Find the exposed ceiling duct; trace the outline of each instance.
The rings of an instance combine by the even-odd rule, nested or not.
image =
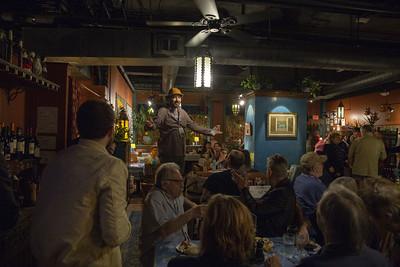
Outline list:
[[[152,53],[152,35],[149,31],[137,30],[114,30],[74,29],[41,29],[29,28],[24,30],[24,43],[33,50],[48,57],[54,57],[50,61],[73,62],[85,65],[139,65],[135,62],[140,61],[144,65],[161,66],[165,65],[176,66],[189,66],[194,63],[190,60],[197,53],[197,49],[188,49],[184,56],[158,57]],[[266,41],[264,45],[252,47],[236,46],[226,42],[214,42],[209,42],[210,52],[215,60],[215,64],[303,68],[368,71],[400,70],[400,50],[392,51],[384,48],[380,49],[365,49],[348,46],[339,46],[323,44],[275,41]]]
[[[319,99],[327,99],[341,95],[351,93],[369,88],[383,84],[395,81],[400,79],[400,71],[394,71],[390,72],[370,73],[356,77],[327,88],[323,91],[324,95]]]

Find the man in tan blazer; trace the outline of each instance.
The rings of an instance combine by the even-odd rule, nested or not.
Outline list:
[[[80,135],[79,143],[58,154],[45,170],[42,178],[41,189],[37,205],[35,209],[31,235],[31,247],[34,255],[38,261],[38,266],[45,267],[73,266],[78,267],[98,266],[117,267],[122,266],[120,245],[130,237],[131,226],[126,213],[126,184],[128,172],[124,162],[109,154],[105,147],[113,141],[114,111],[105,101],[86,101],[79,109],[77,115],[77,124]]]
[[[378,177],[378,166],[379,160],[385,160],[387,155],[384,144],[381,140],[373,136],[372,129],[371,125],[366,125],[361,128],[361,133],[362,137],[354,140],[354,141],[350,147],[348,157],[349,164],[352,169],[352,176],[359,180],[365,177]]]

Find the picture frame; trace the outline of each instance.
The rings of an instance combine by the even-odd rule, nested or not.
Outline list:
[[[297,113],[276,113],[272,112],[267,114],[266,119],[266,138],[271,139],[297,139]]]
[[[251,123],[245,123],[245,129],[244,127],[245,132],[245,136],[252,136],[252,127]]]

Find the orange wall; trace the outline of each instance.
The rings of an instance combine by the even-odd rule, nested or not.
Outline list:
[[[345,115],[346,123],[354,124],[354,120],[358,120],[362,123],[366,123],[365,122],[363,114],[366,108],[370,107],[372,111],[378,112],[380,119],[376,124],[377,126],[400,125],[400,87],[399,89],[390,91],[390,95],[385,97],[380,95],[379,92],[370,93],[362,95],[349,97],[341,99],[328,101],[327,104],[327,111],[335,111],[341,100],[345,108]],[[381,112],[381,104],[390,104],[395,110],[388,118],[388,112]]]
[[[7,125],[10,125],[13,121],[17,127],[25,128],[25,93],[18,94],[15,100],[8,103],[7,96],[7,92],[4,88],[0,88],[0,123],[3,122]]]
[[[315,101],[312,103],[308,102],[307,108],[307,112],[309,116],[316,115],[320,115],[320,105],[321,105],[320,101]]]
[[[132,91],[123,77],[116,66],[111,66],[110,69],[109,85],[111,90],[110,91],[110,101],[114,106],[115,104],[115,98],[116,94],[117,94],[124,99],[125,99],[126,103],[132,107],[133,92]]]

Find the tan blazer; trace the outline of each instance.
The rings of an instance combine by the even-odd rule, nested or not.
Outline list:
[[[131,226],[126,211],[126,182],[128,173],[125,164],[120,160],[110,155],[100,143],[83,139],[77,144],[58,154],[54,161],[50,163],[44,172],[41,184],[41,189],[37,205],[35,209],[31,234],[31,245],[33,253],[39,262],[38,266],[44,267],[73,266],[99,266],[116,267],[122,266],[121,260],[120,245],[130,236]]]
[[[379,160],[384,160],[387,156],[385,149],[384,143],[379,139],[369,134],[368,134],[360,138],[355,139],[350,147],[348,157],[350,166],[352,167],[352,174],[363,176],[374,177],[378,177],[378,164]]]

